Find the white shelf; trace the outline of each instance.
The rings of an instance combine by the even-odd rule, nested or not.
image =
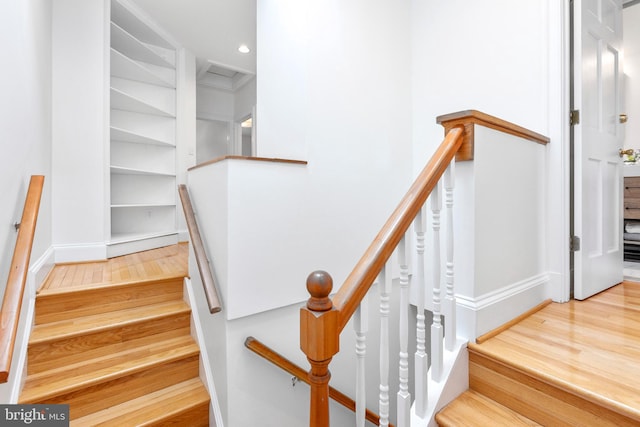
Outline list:
[[[168,207],[175,207],[176,205],[175,203],[171,204],[167,203],[168,204],[155,203],[153,204],[119,204],[111,205],[112,210],[113,209],[117,209],[138,208],[147,208]]]
[[[171,49],[175,48],[172,44],[145,23],[144,23],[136,16],[124,5],[117,1],[111,1],[111,21],[112,21],[143,42],[152,44],[163,47],[167,49]]]
[[[138,61],[159,66],[171,68],[175,68],[175,63],[171,63],[170,60],[160,55],[160,50],[153,50],[148,45],[143,43],[115,23],[111,21],[111,47],[122,53],[129,58]]]
[[[176,147],[173,143],[166,141],[159,140],[154,138],[130,131],[112,126],[110,127],[111,135],[111,140],[127,142],[143,144],[149,144],[161,146]]]
[[[163,110],[145,102],[145,101],[137,98],[112,87],[110,91],[111,101],[111,108],[120,110],[136,112],[144,114],[149,114],[175,118],[175,115],[170,112]]]
[[[145,64],[134,60],[127,57],[123,54],[112,48],[111,49],[111,76],[119,77],[157,85],[169,88],[175,88],[175,70],[162,67],[155,67],[151,64]]]
[[[176,125],[175,118],[152,115],[120,110],[111,110],[110,119],[111,126],[125,132],[158,141],[166,142],[175,147],[175,137]]]
[[[141,102],[167,114],[172,117],[175,117],[176,111],[176,90],[172,88],[167,88],[127,79],[111,76],[111,88],[125,94]]]
[[[147,239],[160,237],[177,235],[177,232],[173,230],[168,230],[152,233],[120,233],[112,234],[109,244],[117,244],[121,243]]]
[[[161,176],[176,177],[175,173],[168,173],[152,171],[132,168],[118,166],[116,165],[111,165],[110,168],[112,174],[133,175],[142,175],[157,176]]]
[[[117,0],[111,0],[110,51],[111,60],[110,77],[110,202],[111,240],[108,244],[107,256],[115,256],[175,243],[177,239],[176,152],[176,50],[152,23],[137,14],[136,10]]]

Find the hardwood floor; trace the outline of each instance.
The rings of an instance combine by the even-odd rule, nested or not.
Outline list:
[[[543,425],[640,425],[640,283],[624,282],[585,301],[574,300],[564,304],[552,303],[481,344],[469,344],[470,358],[470,388],[482,393]]]
[[[105,261],[100,261],[81,263],[57,264],[52,270],[38,292],[39,293],[74,287],[81,287],[85,288],[95,286],[124,282],[154,279],[173,276],[188,276],[188,244],[184,242],[178,244],[109,259]]]

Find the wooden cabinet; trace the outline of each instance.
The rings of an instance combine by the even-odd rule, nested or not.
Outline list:
[[[635,219],[640,220],[640,177],[624,177],[624,219]]]
[[[108,257],[170,244],[177,242],[176,219],[176,53],[175,48],[125,6],[116,0],[111,1],[110,52],[110,200],[111,237],[108,247]]]
[[[634,220],[638,220],[637,224],[640,224],[640,177],[624,177],[624,220],[625,224],[624,251],[624,259],[631,261],[640,261],[640,233],[626,233],[628,223]]]

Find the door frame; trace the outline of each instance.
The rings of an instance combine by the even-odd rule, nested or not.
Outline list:
[[[571,217],[571,166],[569,114],[571,105],[570,100],[571,78],[570,72],[571,58],[570,44],[571,40],[570,26],[571,20],[570,0],[548,0],[546,4],[547,10],[549,63],[548,100],[549,135],[551,142],[548,146],[548,170],[547,179],[548,199],[546,223],[547,227],[547,262],[549,278],[549,295],[555,302],[566,302],[570,298],[572,271],[570,255]]]

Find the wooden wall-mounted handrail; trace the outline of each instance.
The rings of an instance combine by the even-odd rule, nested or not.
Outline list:
[[[370,287],[404,235],[419,211],[455,156],[462,143],[463,130],[459,127],[450,130],[437,150],[373,241],[349,276],[333,298],[333,305],[339,313],[338,318],[339,332],[343,329],[368,291]]]
[[[179,184],[178,188],[192,245],[208,304],[211,314],[219,312],[222,308],[218,294],[213,269],[206,254],[206,250],[203,243],[187,187],[183,184]]]
[[[256,354],[262,357],[268,361],[284,370],[306,384],[310,385],[310,381],[308,377],[308,372],[253,337],[248,337],[245,341],[245,346]],[[329,386],[329,396],[334,400],[355,413],[356,407],[355,401],[341,392]],[[379,425],[379,415],[366,408],[365,415],[366,420],[376,425]],[[393,424],[389,424],[390,427],[394,427]]]
[[[44,176],[35,175],[31,177],[16,241],[0,313],[0,382],[7,382],[11,365],[13,351],[17,334],[20,313],[29,266],[32,247],[35,235],[37,219],[44,182]]]

